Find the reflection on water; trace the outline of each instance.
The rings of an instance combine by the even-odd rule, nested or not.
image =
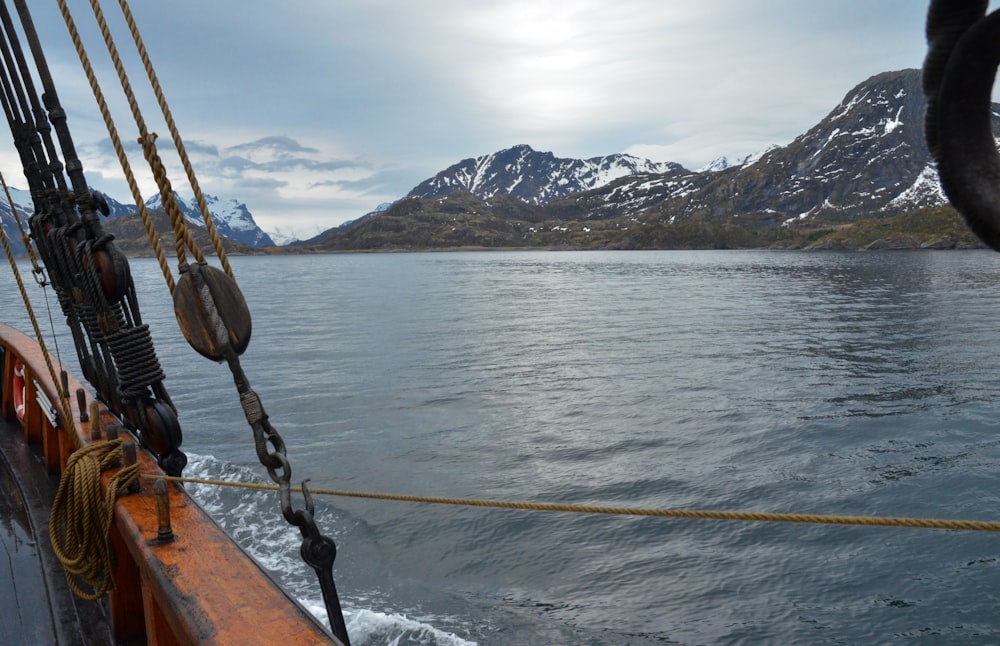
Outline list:
[[[254,336],[243,364],[287,443],[297,477],[311,477],[313,486],[434,495],[623,505],[992,519],[997,515],[999,444],[995,438],[1000,261],[990,252],[848,253],[716,252],[501,252],[234,258],[234,265],[254,316]],[[459,638],[486,643],[621,643],[995,641],[1000,635],[994,591],[1000,583],[994,538],[955,532],[792,526],[534,514],[336,499],[323,503],[340,547],[338,582],[351,609],[402,614],[434,627],[432,644]],[[168,304],[143,299],[183,420],[188,450],[243,467],[255,464],[249,438],[225,367],[204,361],[176,339]],[[155,264],[139,260],[134,270],[141,288],[162,289]],[[393,641],[390,630],[369,632],[373,644]]]

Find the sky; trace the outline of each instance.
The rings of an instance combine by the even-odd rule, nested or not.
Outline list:
[[[927,2],[914,0],[390,0],[132,0],[132,10],[205,193],[244,201],[264,231],[305,239],[402,197],[419,183],[456,162],[522,144],[568,159],[623,153],[698,169],[723,155],[737,160],[772,145],[786,145],[831,112],[852,88],[876,73],[920,66],[925,52],[924,24]],[[131,199],[56,3],[31,1],[31,10],[90,185],[124,202]],[[176,190],[190,195],[179,161],[170,156],[168,133],[139,66],[117,2],[101,0],[150,130],[160,134],[159,145]],[[134,143],[137,133],[87,0],[67,0],[124,140]],[[0,146],[0,169],[6,178],[23,178],[14,148]],[[148,198],[156,190],[136,145],[130,145],[130,158]]]

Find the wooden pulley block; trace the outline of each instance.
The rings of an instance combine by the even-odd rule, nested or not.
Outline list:
[[[200,354],[215,361],[225,361],[230,351],[240,356],[245,350],[251,337],[251,317],[245,300],[236,282],[223,271],[210,265],[197,263],[191,265],[178,281],[173,294],[175,315],[181,330],[190,345]]]
[[[102,247],[83,257],[82,261],[85,267],[93,266],[103,293],[108,302],[115,303],[122,299],[131,283],[130,269],[127,258],[109,241]]]
[[[133,421],[148,448],[160,457],[177,450],[182,442],[182,433],[176,413],[171,406],[162,401],[146,397],[140,403],[140,410],[141,418]]]

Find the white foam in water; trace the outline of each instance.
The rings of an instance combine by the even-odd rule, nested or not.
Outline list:
[[[279,512],[273,492],[241,489],[237,490],[209,485],[188,484],[187,489],[192,496],[255,561],[274,575],[275,579],[324,625],[328,625],[328,617],[317,587],[315,576],[298,556],[299,532],[290,530]],[[441,646],[473,646],[477,644],[403,615],[350,607],[351,599],[342,598],[345,618],[352,644],[358,646],[382,644],[396,646],[402,643]],[[195,478],[250,482],[265,482],[258,474],[250,469],[222,461],[214,457],[190,453],[185,475]]]
[[[352,643],[356,641],[366,644],[385,644],[389,646],[397,646],[404,637],[404,643],[431,644],[443,646],[473,646],[477,643],[468,641],[424,623],[410,619],[404,615],[382,613],[364,609],[344,613]]]

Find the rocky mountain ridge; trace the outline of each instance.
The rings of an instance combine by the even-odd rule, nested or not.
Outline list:
[[[589,248],[685,245],[694,233],[710,226],[753,233],[735,237],[753,246],[789,238],[787,232],[837,227],[868,218],[885,219],[905,212],[946,204],[923,139],[924,104],[919,70],[911,69],[877,75],[851,89],[823,120],[785,146],[774,146],[737,164],[719,162],[696,172],[675,164],[617,166],[620,175],[581,191],[557,195],[550,187],[570,182],[559,170],[579,168],[548,153],[537,153],[525,145],[460,162],[414,188],[408,196],[383,212],[371,215],[314,240],[323,249],[419,248],[445,246],[569,246]],[[793,245],[812,244],[809,232]],[[1000,126],[1000,108],[994,114],[995,125]],[[699,244],[711,244],[699,233]]]
[[[256,224],[251,213],[245,204],[235,199],[226,199],[211,195],[205,195],[205,200],[219,234],[240,246],[255,248],[274,245],[273,239]],[[102,218],[105,229],[118,237],[120,229],[131,230],[131,224],[120,220],[138,215],[138,208],[133,204],[124,204],[109,196],[103,195],[110,210],[106,218]],[[7,199],[1,199],[0,204],[0,223],[17,255],[25,251]],[[186,220],[199,229],[206,229],[194,197],[187,198],[175,193],[175,198]],[[28,230],[27,220],[34,209],[29,191],[10,189],[12,199],[25,230]],[[161,197],[157,195],[145,201],[145,207],[151,212],[163,211]]]
[[[601,187],[616,179],[642,173],[666,173],[683,168],[679,164],[654,162],[625,154],[617,154],[583,160],[577,159],[557,158],[553,153],[535,151],[530,146],[522,144],[498,152],[460,161],[423,182],[410,191],[405,198],[433,199],[459,191],[467,191],[485,199],[501,194],[508,195],[529,204],[540,205],[580,192]]]
[[[234,241],[253,247],[273,246],[275,244],[268,233],[264,232],[255,222],[251,213],[245,204],[233,198],[225,199],[210,195],[205,195],[205,201],[219,234]],[[204,221],[197,203],[193,197],[186,199],[175,192],[174,198],[187,221],[199,227],[204,227]],[[160,194],[146,200],[145,205],[150,210],[162,209],[162,200]]]
[[[825,234],[836,248],[852,245],[839,228],[864,219],[886,220],[903,213],[946,204],[923,138],[924,106],[919,69],[877,74],[849,91],[824,119],[785,146],[774,146],[737,162],[722,158],[696,171],[674,163],[657,163],[622,154],[581,160],[567,159],[521,145],[456,163],[414,187],[404,198],[289,248],[296,251],[450,248],[455,247],[693,248],[739,246],[822,246]],[[253,248],[274,243],[258,226],[244,203],[208,196],[220,233]],[[975,241],[949,239],[913,239],[905,245],[970,246]],[[187,219],[202,227],[201,218],[192,200],[178,198]],[[5,202],[0,200],[0,223],[19,246]],[[135,213],[135,209],[108,198],[113,216]],[[24,191],[13,192],[23,215],[31,201]],[[146,203],[152,210],[161,206],[158,195]],[[994,112],[995,126],[1000,126],[1000,106]],[[116,226],[114,216],[106,224],[113,233]],[[947,224],[948,229],[960,237],[965,234]]]

